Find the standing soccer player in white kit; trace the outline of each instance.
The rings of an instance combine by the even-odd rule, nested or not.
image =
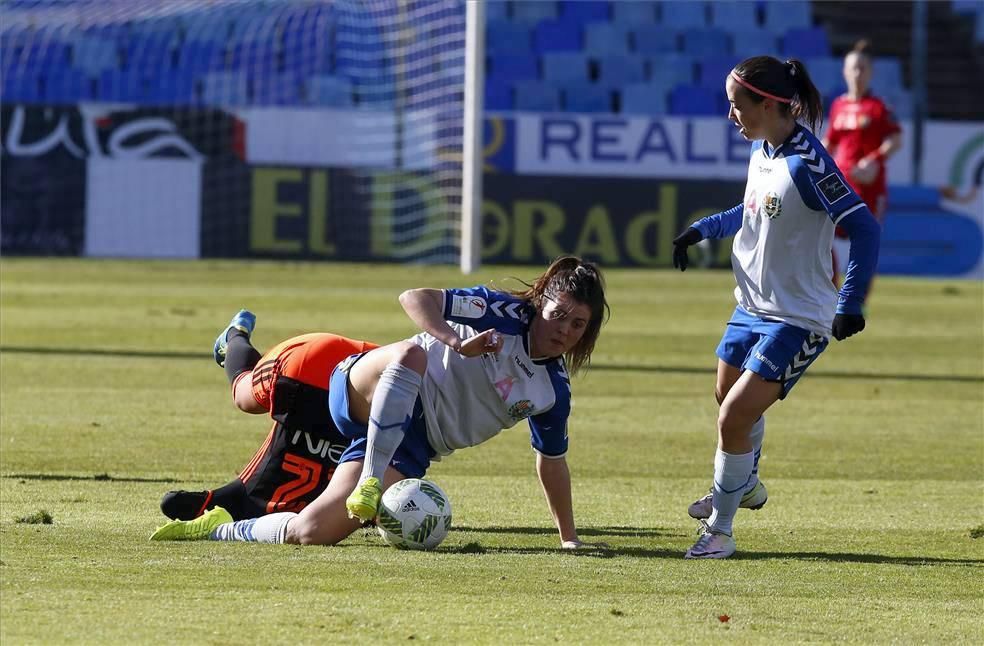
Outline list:
[[[690,505],[690,516],[703,519],[702,535],[686,554],[686,558],[727,558],[736,551],[731,524],[739,507],[760,508],[768,497],[757,473],[765,425],[763,414],[773,403],[783,398],[826,347],[830,336],[840,341],[865,329],[862,304],[877,263],[880,229],[868,208],[845,181],[842,174],[814,134],[822,119],[821,97],[800,61],[761,56],[747,59],[735,67],[726,80],[729,116],[746,139],[753,141],[744,201],[729,210],[701,219],[675,239],[674,265],[685,271],[688,263],[687,247],[707,238],[725,238],[734,234],[732,262],[737,284],[735,294],[738,304],[717,349],[718,364],[715,394],[719,406],[718,437],[712,492]],[[846,279],[838,294],[832,283],[831,247],[835,226],[840,226],[852,240]]]

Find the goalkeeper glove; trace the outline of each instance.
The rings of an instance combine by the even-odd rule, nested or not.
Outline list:
[[[865,320],[863,315],[845,314],[837,313],[832,324],[832,333],[835,339],[840,341],[862,331],[865,327]]]
[[[673,255],[673,266],[683,271],[687,269],[689,262],[687,248],[692,245],[696,244],[702,240],[703,236],[700,231],[690,226],[689,228],[678,236],[673,241],[674,248]]]

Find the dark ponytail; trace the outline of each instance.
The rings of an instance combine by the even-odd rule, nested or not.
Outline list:
[[[789,111],[795,119],[805,121],[814,132],[818,132],[823,120],[823,107],[820,92],[813,83],[803,63],[797,59],[792,59],[782,62],[772,56],[758,56],[744,60],[735,67],[733,72],[747,84],[742,88],[756,104],[764,100],[766,94],[789,100],[789,103],[778,102],[780,109]],[[754,89],[758,90],[764,94],[757,93]]]
[[[823,121],[823,107],[821,94],[812,81],[803,63],[797,59],[790,59],[783,64],[788,70],[795,88],[795,96],[791,107],[791,111],[795,119],[805,121],[814,132],[818,133]]]

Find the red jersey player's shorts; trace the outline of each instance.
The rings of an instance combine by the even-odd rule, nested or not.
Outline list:
[[[279,343],[262,356],[252,372],[252,389],[255,400],[271,412],[276,394],[275,385],[281,376],[327,391],[331,375],[338,363],[353,354],[365,352],[378,347],[374,344],[327,333],[312,333],[291,338]]]
[[[246,518],[279,511],[300,511],[325,489],[349,440],[340,434],[333,422],[328,407],[328,391],[330,377],[336,366],[348,356],[379,347],[374,344],[325,333],[314,333],[291,338],[275,346],[262,357],[252,371],[253,397],[269,410],[274,425],[264,443],[238,476],[245,488],[245,495],[230,512]]]

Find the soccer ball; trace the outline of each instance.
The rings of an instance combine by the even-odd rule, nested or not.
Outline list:
[[[452,516],[450,501],[442,489],[434,483],[427,480],[417,479],[404,479],[391,486],[382,496],[377,519],[377,530],[387,543],[401,549],[429,550],[434,548],[444,540],[450,528]]]

